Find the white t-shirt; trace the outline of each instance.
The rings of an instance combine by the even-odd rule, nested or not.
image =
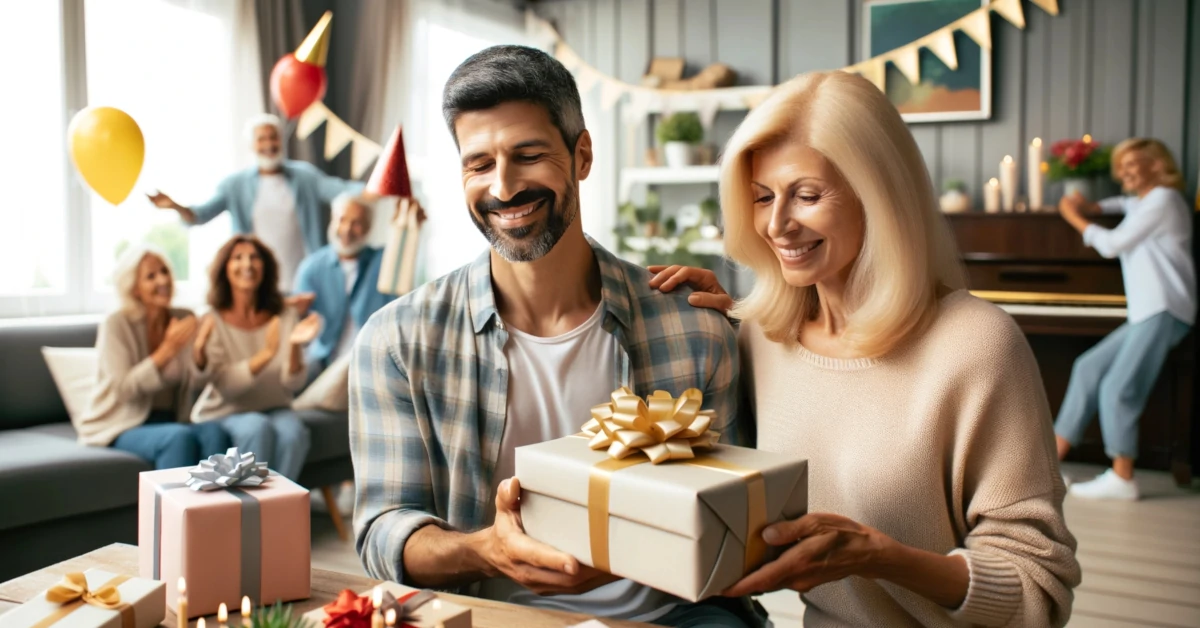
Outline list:
[[[291,291],[294,274],[305,255],[304,240],[296,210],[294,195],[283,174],[260,174],[258,190],[253,210],[254,233],[273,253],[279,265],[279,289],[286,294]]]
[[[493,493],[502,481],[515,475],[515,448],[576,434],[590,417],[590,408],[606,401],[618,383],[615,378],[618,343],[616,337],[602,328],[604,306],[602,302],[589,319],[574,330],[555,337],[542,338],[509,328],[509,338],[504,350],[510,372],[505,427],[493,482]],[[505,577],[482,582],[481,597],[535,607],[569,611],[614,618],[650,621],[665,614],[682,600],[629,580],[617,581],[580,595],[538,596]]]
[[[1118,226],[1110,230],[1094,224],[1087,227],[1083,234],[1084,243],[1108,259],[1119,256],[1127,299],[1128,321],[1135,324],[1164,311],[1180,321],[1192,325],[1197,311],[1196,276],[1191,250],[1193,212],[1178,191],[1165,187],[1156,187],[1141,198],[1130,196],[1104,199],[1098,204],[1107,213],[1124,213],[1125,217]]]
[[[348,306],[341,334],[330,360],[335,360],[341,357],[352,348],[357,331],[350,308]],[[345,291],[348,300],[358,276],[358,259],[338,259],[345,279]]]

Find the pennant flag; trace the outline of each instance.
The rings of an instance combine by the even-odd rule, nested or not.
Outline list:
[[[621,83],[618,81],[604,77],[602,81],[601,88],[601,105],[604,110],[611,110],[625,93]]]
[[[381,147],[372,142],[361,139],[357,139],[351,143],[351,174],[354,179],[359,179],[366,171],[368,166],[378,157],[381,152]]]
[[[916,85],[920,83],[919,47],[915,45],[911,45],[900,49],[892,54],[891,60],[912,84]]]
[[[720,100],[715,98],[703,99],[698,105],[697,112],[702,125],[706,132],[711,131],[716,116],[721,106]]]
[[[1032,0],[1032,2],[1040,7],[1047,13],[1053,16],[1057,16],[1059,13],[1058,0]]]
[[[300,116],[297,122],[296,133],[297,138],[301,140],[306,139],[327,120],[329,111],[319,100],[308,107]]]
[[[651,92],[644,90],[636,90],[631,93],[630,101],[623,110],[624,119],[626,123],[638,125],[644,120],[649,111],[652,98]]]
[[[338,118],[331,118],[327,120],[325,137],[324,156],[325,160],[329,161],[334,159],[354,138],[354,131],[347,125]]]
[[[986,8],[975,11],[956,22],[959,28],[984,49],[991,49],[991,38],[990,27],[989,12]]]
[[[924,45],[944,63],[948,67],[953,70],[958,68],[957,54],[953,34],[953,29],[945,28],[934,33],[925,39]]]
[[[576,78],[577,87],[581,95],[588,93],[596,84],[600,78],[599,74],[590,67],[585,66],[580,69]]]
[[[559,41],[556,47],[555,56],[569,71],[573,71],[583,65],[582,59],[564,42]]]
[[[1025,29],[1025,21],[1021,4],[1021,0],[993,0],[991,7],[998,13],[1018,28]]]
[[[882,91],[886,92],[886,74],[885,61],[881,58],[873,58],[857,65],[851,68],[851,70],[861,75],[875,85]]]

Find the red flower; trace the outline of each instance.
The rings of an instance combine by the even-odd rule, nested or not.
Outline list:
[[[1061,140],[1054,143],[1051,148],[1051,155],[1058,157],[1062,157],[1071,141],[1067,140]]]
[[[335,601],[323,607],[328,616],[325,620],[325,628],[371,628],[371,616],[375,609],[369,595],[360,596],[350,589],[342,590]]]

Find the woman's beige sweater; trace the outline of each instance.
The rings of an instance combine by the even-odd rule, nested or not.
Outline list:
[[[1063,521],[1062,504],[1065,491],[1056,460],[1051,418],[1037,364],[1021,331],[1006,312],[959,290],[941,299],[937,318],[925,332],[879,359],[840,360],[819,356],[801,347],[771,342],[751,323],[741,333],[743,376],[757,416],[757,447],[809,460],[810,512],[834,512],[875,528],[902,543],[936,553],[962,555],[969,565],[971,586],[959,609],[948,609],[889,582],[853,577],[822,585],[803,595],[807,626],[1061,626],[1067,621],[1081,570],[1075,558],[1076,543]]]

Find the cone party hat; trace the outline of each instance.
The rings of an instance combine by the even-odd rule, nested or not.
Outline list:
[[[326,11],[296,50],[294,54],[297,59],[303,62],[321,67],[325,67],[328,54],[330,37],[329,27],[332,19],[332,11]]]
[[[412,197],[412,192],[402,134],[402,127],[398,125],[385,147],[374,168],[366,186],[367,191],[380,196]]]

